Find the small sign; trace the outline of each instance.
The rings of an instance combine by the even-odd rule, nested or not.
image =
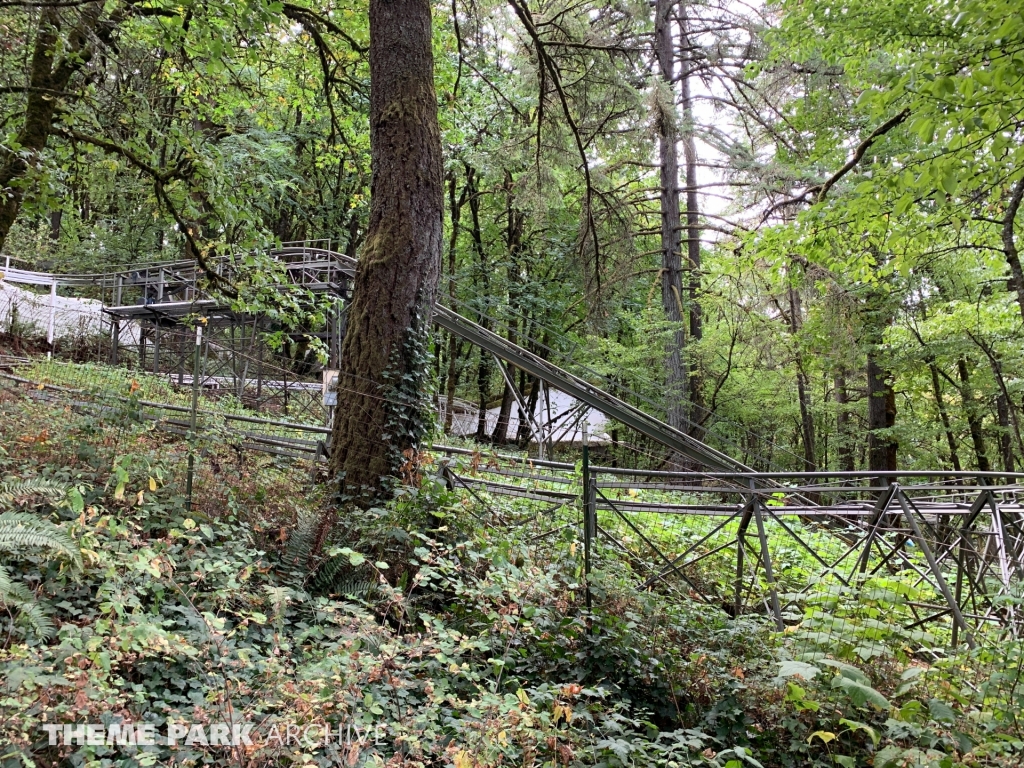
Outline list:
[[[322,386],[323,402],[324,406],[333,407],[337,405],[337,390],[339,371],[332,369],[325,369],[322,373]]]

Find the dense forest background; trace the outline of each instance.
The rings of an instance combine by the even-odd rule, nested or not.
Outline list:
[[[162,260],[198,259],[233,354],[241,316],[307,353],[341,300],[349,322],[340,355],[334,427],[298,423],[284,375],[282,412],[247,407],[243,369],[234,392],[203,379],[218,318],[181,317],[176,377],[159,372],[156,332],[149,375],[140,324],[137,357],[117,357],[119,326],[76,347],[28,339],[10,311],[0,350],[0,768],[195,766],[407,767],[1019,768],[1024,750],[1023,511],[1024,305],[1024,9],[1019,0],[621,0],[295,0],[0,0],[0,251],[12,265],[77,274]],[[534,409],[541,389],[525,372],[505,377],[491,356],[425,322],[433,299],[754,468],[786,470],[768,477],[705,473],[612,422],[608,444],[563,447],[556,463],[523,456],[529,435],[507,426],[522,397]],[[284,268],[269,252],[283,241],[318,241],[357,259],[351,290],[280,289]],[[448,418],[424,418],[423,393],[500,410],[497,421],[478,420],[475,444],[459,444]],[[305,375],[302,393],[322,405],[314,365],[278,354],[268,372]],[[196,736],[227,725],[260,727],[256,744]],[[124,307],[159,333],[170,303]],[[208,266],[220,256],[240,256],[224,278]],[[159,728],[159,743],[132,742],[137,728]],[[339,738],[309,743],[308,727]]]
[[[782,2],[454,2],[434,5],[435,69],[445,163],[446,210],[440,297],[494,331],[568,367],[585,364],[611,378],[619,396],[652,404],[663,418],[758,468],[823,469],[949,468],[1013,471],[1022,465],[1024,275],[1019,257],[1024,170],[1024,14],[1011,0],[894,0]],[[361,253],[369,207],[367,12],[361,2],[1,2],[0,4],[0,187],[0,245],[5,253],[57,271],[81,272],[132,262],[266,247],[282,240],[325,239],[351,256]],[[491,358],[438,332],[431,351],[437,390],[508,411],[514,401]],[[500,425],[488,435],[481,420],[480,437],[500,443],[521,438]],[[612,436],[622,451],[645,447],[617,429]],[[516,383],[528,397],[537,389],[522,375]]]

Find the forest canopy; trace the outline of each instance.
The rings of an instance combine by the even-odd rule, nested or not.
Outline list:
[[[1023,275],[1019,256],[1024,185],[1024,18],[1012,0],[859,2],[522,3],[455,3],[434,4],[433,55],[444,165],[443,244],[439,296],[515,343],[595,368],[670,423],[754,466],[800,469],[972,468],[1011,471],[1021,467]],[[4,253],[59,272],[271,246],[284,241],[325,240],[354,257],[364,248],[370,209],[370,38],[365,2],[21,2],[0,5],[0,101],[2,108],[0,243]],[[431,340],[435,389],[507,412],[513,400],[493,359],[439,332]],[[499,443],[519,439],[502,422],[489,433],[481,418],[478,437]],[[614,441],[644,449],[636,437],[615,433]],[[246,287],[219,285],[232,296]]]
[[[522,768],[1019,768],[1024,750],[1024,268],[1024,4],[1013,0],[0,0],[0,768],[274,767]]]

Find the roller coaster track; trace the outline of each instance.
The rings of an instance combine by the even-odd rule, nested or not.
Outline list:
[[[537,377],[553,388],[562,391],[611,418],[631,428],[675,452],[716,471],[752,471],[741,463],[683,432],[662,422],[636,407],[621,400],[581,378],[498,336],[443,305],[435,305],[433,321],[446,330],[533,376]]]
[[[771,604],[763,603],[782,629],[785,609],[812,585],[788,595],[777,593],[768,528],[790,549],[802,547],[822,566],[813,583],[830,577],[851,589],[874,562],[873,575],[884,567],[910,574],[915,588],[936,595],[906,605],[907,631],[952,616],[952,645],[961,634],[972,647],[983,625],[997,624],[1017,635],[1022,619],[1004,599],[1024,574],[1024,522],[1020,501],[1022,474],[961,472],[757,473],[736,460],[622,400],[593,383],[482,327],[451,307],[436,304],[433,318],[438,326],[703,467],[689,472],[592,467],[589,505],[597,535],[624,554],[646,577],[641,589],[678,576],[688,592],[712,604],[734,599],[734,614],[758,609],[750,598],[766,582]],[[160,320],[229,309],[201,288],[202,273],[194,263],[146,264],[127,271],[89,275],[61,275],[6,268],[4,280],[39,286],[85,288],[99,286],[101,296],[121,297],[125,286],[159,298],[156,303],[125,305],[104,302],[104,311],[112,317]],[[460,485],[486,508],[490,506],[477,492],[515,497],[553,505],[543,514],[580,499],[574,465],[478,453],[471,450],[435,445],[446,480]],[[330,430],[322,426],[269,420],[242,414],[204,411],[202,416],[220,420],[236,448],[321,461]],[[276,252],[288,282],[310,291],[347,299],[355,278],[356,260],[326,249],[291,247]],[[0,372],[34,398],[47,399],[54,391],[76,408],[116,414],[121,411],[83,391]],[[696,583],[696,564],[718,553],[735,551],[736,562],[735,596],[715,587],[708,597]],[[156,423],[163,430],[185,436],[196,431],[186,406],[134,400],[137,416]],[[665,530],[694,514],[717,519],[713,529],[681,552],[658,547]],[[678,503],[634,498],[625,489],[679,494]],[[836,550],[818,552],[817,535],[835,536],[843,542]],[[234,263],[224,258],[217,264],[231,280]],[[531,541],[576,525],[572,521],[537,535]],[[928,479],[923,484],[902,486],[899,482],[919,475]],[[0,367],[17,368],[28,360],[0,360]],[[757,533],[759,548],[749,548],[749,529]],[[450,461],[456,454],[468,454],[461,464]],[[1003,476],[1007,485],[994,485]]]
[[[754,472],[751,468],[688,434],[663,422],[637,407],[620,399],[585,379],[490,331],[451,308],[439,303],[434,308],[434,322],[447,331],[487,352],[647,437],[678,455],[715,472]],[[64,275],[7,268],[5,279],[24,284],[81,287],[97,286],[104,297],[109,291],[111,303],[104,302],[104,312],[143,319],[149,314],[163,316],[176,305],[186,314],[202,295],[200,286],[201,270],[194,262],[177,261],[136,265],[115,271],[83,275]],[[326,248],[290,246],[273,251],[271,255],[280,261],[290,281],[312,291],[342,295],[354,283],[356,259]],[[140,306],[119,306],[122,288],[127,285],[147,288],[159,286],[159,303]],[[191,298],[180,302],[165,302],[164,287],[170,285]],[[215,261],[222,274],[229,277],[235,268],[229,256]],[[204,299],[204,309],[209,309],[209,299]]]
[[[648,437],[676,453],[715,471],[754,471],[740,462],[605,391],[600,388],[488,330],[443,304],[435,303],[433,321],[445,330],[535,377],[552,387],[568,394],[592,408]],[[330,253],[350,280],[354,279],[356,260],[341,254]]]

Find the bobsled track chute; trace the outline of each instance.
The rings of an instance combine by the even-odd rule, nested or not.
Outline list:
[[[506,339],[453,306],[437,304],[433,316],[437,326],[663,447],[654,464],[670,456],[685,469],[591,466],[502,454],[490,447],[468,448],[434,444],[439,478],[475,499],[490,525],[510,524],[493,496],[517,497],[542,539],[583,522],[587,563],[600,561],[601,546],[618,551],[643,589],[677,591],[735,616],[756,611],[772,618],[778,628],[801,621],[798,609],[823,590],[884,592],[897,582],[904,591],[887,618],[909,633],[926,627],[943,629],[943,642],[972,644],[992,630],[1017,634],[1024,629],[1016,599],[1024,581],[1024,473],[931,470],[837,472],[757,471],[611,393],[603,378],[570,360],[561,365]],[[194,261],[139,264],[85,276],[32,271],[5,257],[0,289],[0,321],[12,328],[23,320],[44,327],[51,351],[61,352],[60,338],[69,338],[74,359],[107,364],[96,375],[109,377],[112,365],[150,372],[192,390],[193,406],[128,398],[118,390],[86,381],[91,366],[31,359],[0,358],[0,386],[57,406],[111,415],[130,405],[135,415],[172,434],[194,440],[197,420],[218,425],[216,434],[238,448],[288,458],[312,459],[315,473],[331,449],[325,415],[329,394],[319,365],[303,344],[314,336],[329,350],[329,368],[337,368],[357,261],[321,243],[290,244],[273,252],[282,292],[292,285],[331,299],[327,326],[291,333],[287,360],[264,344],[265,334],[285,334],[267,315],[240,310],[203,288],[205,277]],[[212,261],[222,277],[235,282],[244,260],[224,257]],[[813,572],[791,566],[794,551],[817,563]],[[207,319],[201,335],[187,324],[198,314]],[[203,410],[195,406],[199,389],[209,390]],[[225,389],[243,409],[219,402]],[[528,341],[553,358],[559,353]],[[728,583],[716,577],[722,573],[736,574]],[[568,506],[568,521],[555,517]],[[62,384],[50,377],[58,367]],[[520,411],[529,410],[517,392]],[[501,366],[507,386],[512,376]]]
[[[56,297],[60,287],[99,289],[102,312],[109,320],[109,333],[114,345],[110,359],[116,362],[124,326],[132,322],[155,328],[170,328],[186,317],[202,312],[213,327],[226,327],[234,342],[257,319],[234,311],[224,302],[211,298],[202,288],[203,271],[195,261],[144,263],[97,274],[69,275],[33,272],[12,267],[8,261],[4,279],[9,283],[51,286],[51,297]],[[632,429],[687,460],[714,471],[754,471],[750,467],[614,395],[587,380],[498,335],[456,311],[439,303],[434,307],[434,322],[440,327],[600,413]],[[286,245],[270,253],[280,264],[288,283],[316,293],[330,292],[344,302],[352,293],[356,259],[314,244],[310,245]],[[325,335],[336,365],[344,323],[344,305]],[[158,332],[154,331],[135,341],[143,344],[150,341],[150,362],[156,372],[160,368]],[[239,269],[230,257],[213,260],[223,278],[230,280]],[[53,321],[49,323],[48,341],[53,342]],[[137,303],[125,304],[127,296],[137,297]]]

